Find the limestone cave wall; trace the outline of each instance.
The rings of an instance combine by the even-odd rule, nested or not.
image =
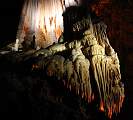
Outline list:
[[[127,110],[126,112],[128,113],[127,118],[131,115],[131,111],[133,104],[133,95],[132,97],[133,90],[132,86],[133,82],[132,83],[133,75],[133,61],[133,40],[132,42],[133,34],[133,27],[132,29],[133,23],[133,14],[132,10],[133,6],[133,2],[130,0],[101,0],[100,2],[94,3],[93,7],[92,7],[95,12],[96,10],[96,14],[101,17],[108,27],[108,35],[110,42],[113,47],[118,53],[119,59],[120,57],[121,70],[122,74],[122,78],[125,84],[126,94],[125,106]]]

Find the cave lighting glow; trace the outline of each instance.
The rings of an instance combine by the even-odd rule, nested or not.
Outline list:
[[[62,14],[65,10],[67,7],[75,5],[79,5],[80,4],[79,0],[26,0],[24,4],[20,21],[20,23],[18,31],[17,38],[19,38],[25,33],[29,30],[35,32],[37,32],[39,28],[40,29],[45,33],[45,35],[49,36],[50,40],[53,42],[57,42],[58,40],[58,39],[63,31],[63,19]]]

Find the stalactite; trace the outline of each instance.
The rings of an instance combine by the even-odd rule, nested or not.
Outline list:
[[[107,27],[104,23],[100,22],[96,24],[93,25],[90,17],[85,18],[87,19],[83,18],[71,26],[69,26],[73,28],[71,32],[76,32],[80,31],[84,29],[83,35],[81,39],[78,40],[76,39],[65,41],[66,42],[56,44],[49,47],[47,53],[45,50],[43,56],[48,53],[48,51],[53,54],[47,55],[42,60],[45,65],[41,65],[41,66],[45,66],[47,74],[47,76],[52,77],[54,77],[63,82],[64,86],[69,90],[80,96],[81,98],[86,100],[88,103],[94,100],[95,96],[97,96],[100,100],[99,101],[99,108],[101,111],[105,111],[110,119],[113,113],[119,114],[124,98],[124,87],[122,83],[121,82],[121,77],[119,61],[117,54],[111,46],[108,39],[106,32]],[[94,81],[97,91],[98,89],[97,95],[96,95],[95,94],[95,90],[92,86],[91,81]],[[46,64],[43,60],[47,58],[49,56],[51,60],[49,60]],[[70,19],[71,20],[67,23],[72,22],[71,19],[75,18],[71,18],[68,14],[68,19]],[[68,53],[67,56],[64,55],[64,51]],[[92,72],[92,74],[90,74],[90,69]],[[76,14],[74,17],[77,18]],[[60,54],[58,57],[58,53]],[[94,76],[92,77],[89,76]]]
[[[67,7],[75,5],[79,5],[80,4],[80,0],[44,0],[26,0],[24,4],[20,19],[20,20],[17,33],[16,38],[20,40],[20,42],[21,44],[24,40],[24,34],[28,34],[27,33],[26,27],[27,28],[31,31],[32,31],[36,34],[38,30],[38,29],[42,29],[42,30],[47,37],[48,35],[49,40],[47,44],[50,45],[54,42],[58,42],[58,40],[62,33],[64,29],[63,26],[63,18],[62,14],[65,10]]]

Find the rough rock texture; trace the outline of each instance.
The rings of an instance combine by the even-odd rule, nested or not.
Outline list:
[[[101,16],[101,17],[107,25],[108,27],[107,31],[110,40],[111,40],[110,42],[113,47],[117,52],[121,62],[120,61],[122,75],[122,79],[124,82],[126,91],[125,92],[127,97],[126,97],[121,115],[121,119],[123,119],[125,116],[125,119],[131,119],[132,117],[131,113],[133,105],[133,97],[132,95],[133,91],[132,87],[133,81],[132,83],[133,75],[132,73],[133,69],[133,48],[133,44],[132,40],[133,36],[133,28],[132,30],[133,22],[132,24],[133,18],[132,11],[133,7],[133,3],[131,0],[125,1],[127,0],[116,0],[118,1],[112,0],[99,0],[102,2],[97,3],[93,3],[98,7],[93,7],[97,9],[94,10],[97,11],[97,15]]]
[[[125,102],[124,107],[121,113],[121,119],[132,119],[132,114],[133,98],[132,94],[133,90],[132,83],[133,74],[132,73],[133,69],[132,65],[133,61],[132,44],[132,19],[132,5],[133,5],[131,0],[114,0],[114,2],[110,4],[103,3],[102,12],[101,10],[97,10],[102,13],[104,13],[101,15],[105,22],[108,26],[109,27],[108,32],[109,37],[111,41],[110,41],[112,46],[117,50],[120,60],[122,76],[122,79],[126,80],[125,84],[126,90],[126,97],[127,95]],[[1,15],[2,15],[1,20],[1,44],[0,45],[5,44],[9,42],[14,39],[15,39],[17,26],[15,29],[15,27],[13,27],[18,25],[18,22],[19,18],[15,16],[19,16],[17,4],[18,0],[14,1],[8,1],[9,3],[8,5],[11,6],[11,5],[16,8],[9,8],[5,8],[8,10],[5,12],[2,12]],[[4,77],[1,77],[1,85],[3,90],[1,91],[3,92],[2,96],[4,96],[4,90],[6,91],[6,88],[7,84],[5,81]],[[0,109],[4,110],[4,109],[7,104],[4,104],[2,108]],[[5,101],[5,97],[2,98],[3,104]],[[1,11],[4,11],[2,10],[6,11],[5,10],[2,6]],[[9,68],[10,63],[9,65],[5,64],[4,69],[6,65]],[[4,73],[4,76],[8,76],[7,71],[5,75]],[[5,2],[5,6],[7,6],[7,2],[6,0]],[[11,66],[14,68],[15,65]],[[11,21],[13,22],[9,22],[9,20]],[[1,63],[4,64],[5,62]],[[3,4],[0,5],[3,6]],[[28,110],[27,114],[29,112]],[[102,7],[97,7],[100,8]],[[6,78],[9,79],[11,78]],[[106,0],[102,0],[104,1]]]
[[[34,71],[34,73],[31,69],[31,65],[29,63],[29,61],[23,62],[22,61],[16,62],[16,56],[18,55],[11,56],[14,54],[12,53],[5,56],[0,57],[0,68],[1,74],[0,78],[1,84],[0,83],[1,88],[2,96],[0,104],[1,108],[0,107],[2,115],[6,114],[3,119],[1,115],[1,120],[4,120],[10,117],[12,119],[17,119],[22,120],[20,119],[44,120],[42,119],[49,120],[81,120],[97,120],[99,116],[101,118],[105,118],[104,114],[100,113],[97,112],[97,108],[96,107],[92,105],[87,105],[85,101],[84,103],[80,98],[63,87],[62,83],[60,83],[57,79],[51,78],[46,77],[45,73],[40,71]],[[8,65],[8,69],[4,67]],[[7,88],[8,90],[8,94],[6,94]],[[31,61],[30,61],[31,64],[33,62]]]

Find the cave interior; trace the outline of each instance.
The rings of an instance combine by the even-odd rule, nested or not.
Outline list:
[[[83,28],[79,26],[79,31],[76,27],[74,33],[72,27],[74,23],[77,23],[83,19],[88,17],[88,12],[91,17],[92,24],[96,24],[100,21],[104,22],[107,26],[107,35],[110,43],[109,44],[115,51],[117,54],[120,62],[121,80],[123,82],[125,90],[125,98],[120,113],[111,115],[111,117],[104,112],[98,110],[98,102],[99,98],[89,103],[85,100],[79,95],[72,91],[71,88],[65,86],[63,81],[60,81],[60,77],[52,75],[52,71],[47,72],[46,70],[48,65],[46,65],[49,61],[56,60],[60,62],[56,64],[61,64],[62,60],[63,60],[62,55],[66,60],[70,54],[70,50],[63,52],[61,50],[66,48],[61,48],[56,55],[54,51],[55,57],[51,57],[51,54],[48,50],[53,50],[59,45],[55,40],[51,43],[47,45],[42,45],[42,42],[38,42],[39,48],[35,47],[37,43],[27,42],[23,41],[23,47],[16,51],[14,48],[19,31],[19,26],[21,22],[22,10],[24,6],[25,0],[14,0],[12,1],[2,1],[2,4],[0,6],[0,48],[0,81],[1,79],[0,87],[2,92],[1,103],[1,108],[2,113],[7,113],[6,117],[17,119],[36,119],[43,120],[41,119],[62,120],[92,120],[105,119],[120,120],[131,119],[132,116],[133,98],[132,94],[133,90],[132,83],[133,73],[133,52],[132,31],[133,33],[132,22],[132,10],[133,2],[130,0],[98,0],[86,2],[85,0],[82,0],[83,7],[70,7],[64,12],[63,17],[64,17],[63,21],[64,33],[59,32],[60,36],[56,37],[62,41],[58,43],[60,44],[66,43],[66,42],[70,43],[74,40],[80,40],[83,36],[83,32],[87,30],[86,26],[88,25],[87,22]],[[74,9],[78,15],[74,18],[72,18],[73,14]],[[8,89],[8,99],[5,95]],[[70,17],[74,22],[69,23]],[[34,35],[32,35],[32,39],[36,39]],[[43,70],[41,65],[41,68],[38,66],[43,64]],[[94,84],[93,88],[94,90],[96,86]],[[88,4],[89,8],[85,9]],[[44,58],[48,55],[50,57]],[[47,52],[46,56],[43,55]],[[55,68],[60,66],[56,65]],[[67,11],[69,15],[67,17]],[[43,60],[43,63],[39,62]],[[97,89],[95,92],[98,93]],[[89,72],[92,74],[92,71]],[[63,39],[61,35],[63,35]],[[70,44],[66,44],[66,46]]]

